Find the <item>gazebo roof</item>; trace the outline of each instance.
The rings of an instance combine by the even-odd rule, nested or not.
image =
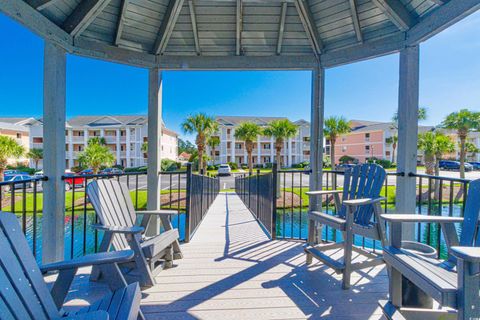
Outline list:
[[[146,67],[209,69],[308,69],[320,62],[325,68],[394,52],[409,45],[414,45],[432,36],[480,7],[480,0],[212,0],[4,0],[0,5],[1,10],[42,36],[55,42],[71,53]]]

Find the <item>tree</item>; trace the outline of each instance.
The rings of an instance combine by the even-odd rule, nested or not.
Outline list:
[[[198,113],[194,115],[191,115],[185,119],[181,126],[185,134],[196,134],[196,138],[195,142],[197,146],[198,155],[199,163],[199,169],[204,167],[204,157],[203,157],[207,141],[211,134],[212,134],[218,129],[218,125],[214,118],[203,113]]]
[[[439,162],[443,157],[445,154],[454,152],[455,150],[455,144],[451,137],[439,132],[436,132],[436,141],[435,156],[436,160],[435,167],[435,175],[439,177],[439,173],[440,169],[439,166]]]
[[[95,144],[104,145],[105,147],[106,143],[106,139],[103,137],[93,137],[88,140],[87,145],[90,144]]]
[[[335,167],[336,162],[335,159],[335,144],[337,139],[339,135],[345,134],[351,131],[350,124],[344,117],[333,116],[326,119],[324,125],[324,132],[325,136],[330,142],[330,156],[333,170]]]
[[[184,152],[188,153],[189,154],[193,154],[196,149],[194,144],[187,140],[185,140],[185,141],[179,138],[178,141],[178,153],[180,154]]]
[[[466,152],[468,155],[469,153],[471,158],[474,158],[476,154],[480,152],[480,150],[474,143],[466,141],[465,146]]]
[[[0,182],[4,181],[4,172],[7,166],[9,158],[17,158],[21,157],[24,153],[24,148],[16,142],[13,138],[6,136],[0,136]]]
[[[146,141],[142,143],[141,150],[143,154],[148,153],[148,142]]]
[[[397,161],[395,155],[398,142],[398,112],[397,112],[393,115],[392,120],[392,127],[395,131],[392,137],[388,138],[388,139],[387,143],[391,143],[392,145],[392,157],[391,159],[392,163]],[[420,107],[418,111],[418,121],[422,121],[427,119],[427,109],[424,107]]]
[[[426,170],[426,174],[433,175],[434,173],[435,166],[436,136],[434,132],[429,131],[418,135],[418,149],[423,151],[424,155],[424,159]]]
[[[235,138],[244,141],[248,157],[249,173],[252,174],[253,170],[253,158],[252,156],[254,144],[256,141],[258,136],[262,134],[262,130],[258,124],[251,122],[242,122],[235,130]]]
[[[93,174],[97,174],[102,166],[111,166],[115,162],[115,158],[111,151],[106,145],[102,144],[102,140],[97,138],[93,138],[88,141],[86,149],[78,155],[78,159],[79,163],[83,166],[87,166],[91,168],[93,172]]]
[[[38,165],[39,161],[43,159],[43,149],[36,148],[31,148],[27,154],[27,157],[32,160],[35,164],[35,169],[38,169]]]
[[[463,109],[459,111],[451,113],[445,118],[441,125],[442,127],[447,129],[456,130],[458,137],[460,141],[460,177],[465,179],[465,170],[466,146],[466,142],[469,132],[476,129],[480,128],[480,113],[467,110],[468,109]]]
[[[270,122],[268,126],[264,130],[264,135],[266,136],[273,137],[275,140],[276,160],[280,168],[282,165],[281,152],[285,139],[291,138],[295,136],[298,131],[298,127],[293,123],[287,119],[283,119],[281,120],[277,120]]]
[[[210,136],[207,143],[210,148],[211,148],[212,154],[213,164],[215,164],[215,157],[216,147],[220,144],[220,140],[219,136],[215,135],[214,136]]]

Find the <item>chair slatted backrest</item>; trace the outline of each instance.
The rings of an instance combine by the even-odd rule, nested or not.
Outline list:
[[[460,246],[480,246],[480,232],[478,232],[480,212],[480,202],[478,197],[480,197],[480,179],[478,179],[473,181],[469,183],[467,198],[465,205],[464,214],[464,221],[462,225],[460,237]]]
[[[87,195],[102,225],[120,227],[131,227],[135,225],[136,217],[135,211],[128,188],[125,184],[113,179],[103,179],[90,182],[87,187]],[[113,237],[112,243],[116,250],[121,250],[129,248],[125,235],[116,233]]]
[[[342,200],[349,200],[365,198],[378,198],[379,196],[386,177],[386,172],[381,166],[374,164],[361,164],[349,169],[345,171]],[[354,215],[354,222],[357,224],[367,226],[371,224],[373,213],[373,205],[369,205],[365,206],[360,206],[356,211]],[[346,214],[346,207],[342,206],[338,215],[344,218]]]
[[[33,319],[37,320],[59,318],[60,314],[44,281],[42,275],[19,224],[17,218],[14,214],[5,212],[0,212],[0,319],[20,319],[24,320]]]

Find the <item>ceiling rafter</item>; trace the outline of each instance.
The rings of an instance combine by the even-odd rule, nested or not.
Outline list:
[[[351,14],[355,32],[357,39],[358,42],[363,42],[363,37],[361,29],[360,22],[358,14],[356,0],[349,0]]]
[[[154,53],[158,55],[164,53],[166,49],[169,40],[175,26],[176,22],[184,4],[184,0],[170,0],[169,4],[167,8],[166,12],[159,29],[158,34],[154,47]]]
[[[60,1],[58,0],[26,0],[26,1],[29,5],[37,10],[41,11],[49,6],[55,4],[53,3]]]
[[[242,50],[241,45],[242,47],[241,40],[243,22],[243,5],[242,0],[236,0],[236,55],[238,56],[242,54]]]
[[[415,25],[416,21],[415,17],[411,14],[399,0],[371,0],[390,20],[393,23],[402,31],[408,30]]]
[[[188,0],[190,15],[192,27],[192,29],[194,37],[195,48],[197,55],[201,55],[201,51],[199,41],[198,31],[197,24],[195,8],[194,0]]]
[[[70,34],[75,37],[80,35],[95,19],[103,10],[110,2],[112,0],[85,0],[81,2],[67,18],[63,24],[63,29]]]
[[[308,37],[315,55],[321,54],[323,49],[323,45],[318,33],[313,17],[310,11],[309,5],[303,0],[295,0],[295,6],[296,8],[303,26]]]
[[[119,16],[117,26],[115,40],[115,45],[117,45],[118,46],[121,40],[125,19],[126,12],[127,10],[128,4],[130,0],[122,0]]]
[[[279,26],[278,37],[277,41],[276,54],[280,56],[282,48],[284,33],[285,25],[287,9],[288,9],[288,4],[287,2],[283,2],[282,4],[280,16],[280,21]]]

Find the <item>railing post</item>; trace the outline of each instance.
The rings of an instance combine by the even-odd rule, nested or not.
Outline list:
[[[259,185],[260,177],[260,169],[257,169],[257,174],[256,185],[257,183],[256,192],[256,217],[258,220],[259,214],[260,204],[259,197],[260,183]]]
[[[186,201],[185,206],[186,210],[185,225],[185,241],[187,244],[190,240],[191,232],[191,201],[192,179],[192,165],[191,163],[187,163],[186,180]]]
[[[277,209],[276,201],[277,199],[277,185],[278,181],[277,180],[278,174],[277,163],[273,163],[272,170],[272,188],[271,193],[272,191],[272,214],[271,235],[272,239],[276,239],[276,229]]]
[[[252,174],[249,170],[248,177],[248,208],[251,208],[251,178]]]

